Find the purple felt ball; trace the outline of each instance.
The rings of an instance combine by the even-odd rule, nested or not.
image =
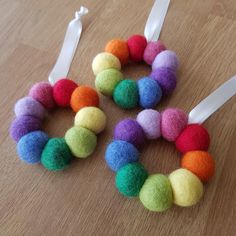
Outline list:
[[[30,132],[38,130],[41,130],[41,122],[39,119],[32,116],[19,116],[21,117],[17,117],[12,123],[10,129],[10,134],[14,141],[15,140],[17,143],[20,139],[20,138]]]
[[[177,71],[179,64],[179,60],[175,52],[169,50],[165,50],[158,54],[153,62],[152,66],[152,70],[156,70],[157,68],[164,67],[168,68],[174,71],[175,72]]]
[[[160,137],[161,135],[161,115],[158,111],[151,109],[145,109],[138,114],[136,119],[140,126],[142,127],[147,139],[156,139]]]
[[[164,68],[159,68],[153,71],[152,72],[149,76],[157,82],[158,82],[159,86],[161,87],[163,96],[167,96],[173,92],[176,87],[177,79],[175,74],[172,70],[162,67]]]
[[[144,144],[145,140],[145,136],[144,132],[142,128],[137,121],[136,121],[132,119],[124,119],[117,124],[114,131],[114,139],[117,140],[121,140],[126,141],[134,145],[138,148],[139,148]]]
[[[33,116],[40,119],[43,119],[46,113],[46,109],[40,103],[34,99],[30,97],[24,97],[17,101],[17,102],[14,109],[16,117],[23,116]]]

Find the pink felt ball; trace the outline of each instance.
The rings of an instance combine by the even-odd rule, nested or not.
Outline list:
[[[186,127],[188,122],[188,118],[187,114],[183,111],[179,109],[170,108],[165,110],[164,110],[161,115],[161,131],[163,138],[164,138],[169,141],[175,141],[181,133],[185,127]]]
[[[40,83],[36,83],[30,90],[29,95],[30,96],[39,102],[47,109],[52,109],[55,105],[53,97],[53,89],[51,85],[47,82],[38,82]]]
[[[144,60],[147,64],[152,65],[153,62],[157,55],[163,51],[167,49],[166,48],[164,44],[159,40],[157,41],[153,41],[148,43],[145,49],[143,57]]]
[[[161,135],[161,115],[159,112],[152,109],[145,109],[138,114],[136,119],[140,126],[142,127],[147,139],[156,139],[160,137]]]

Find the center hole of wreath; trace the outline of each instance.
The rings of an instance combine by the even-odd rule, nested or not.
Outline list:
[[[143,77],[149,76],[151,72],[151,67],[148,65],[144,63],[130,63],[126,65],[122,68],[122,72],[124,73],[125,78],[133,79],[136,80]]]

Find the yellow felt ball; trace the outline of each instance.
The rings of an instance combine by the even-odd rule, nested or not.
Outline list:
[[[97,134],[104,130],[104,129],[106,125],[106,116],[104,112],[100,109],[96,107],[85,107],[78,111],[75,117],[75,121],[74,122],[75,126],[80,126],[88,129]]]
[[[93,71],[95,75],[96,75],[104,70],[112,68],[119,70],[121,69],[121,64],[118,58],[112,54],[110,53],[104,52],[99,54],[93,59],[92,66]]]
[[[201,198],[203,194],[203,185],[199,178],[191,172],[185,169],[181,168],[174,171],[169,175],[169,179],[171,184],[173,193],[174,201],[175,204],[181,206],[186,207],[191,206],[197,203]]]

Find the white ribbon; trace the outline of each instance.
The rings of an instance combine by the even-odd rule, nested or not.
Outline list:
[[[87,14],[88,13],[88,9],[82,6],[81,6],[80,10],[76,12],[75,13],[75,18],[69,23],[65,37],[62,48],[56,63],[50,74],[48,79],[49,81],[52,85],[56,83],[59,80],[66,77],[69,71],[71,63],[73,59],[77,46],[79,42],[82,31],[82,26],[81,17]]]
[[[151,41],[157,41],[159,37],[165,17],[166,16],[170,1],[171,0],[155,0],[154,4],[152,8],[145,26],[144,34],[148,42]]]
[[[222,85],[207,97],[194,108],[189,114],[189,120],[188,122],[189,124],[193,123],[197,123],[201,124],[202,123],[208,118],[216,111],[233,96],[236,94],[236,75]]]

